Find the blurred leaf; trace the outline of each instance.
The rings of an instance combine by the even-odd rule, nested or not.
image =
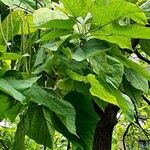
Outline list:
[[[15,60],[23,58],[21,57],[23,56],[15,53],[9,53],[11,52],[7,53],[0,53],[0,60]]]

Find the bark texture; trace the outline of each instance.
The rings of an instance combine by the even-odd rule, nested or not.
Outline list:
[[[104,111],[100,110],[100,108],[94,104],[95,111],[99,114],[100,118],[100,120],[97,125],[95,132],[95,135],[93,143],[93,150],[111,150],[112,136],[113,130],[116,124],[117,124],[117,120],[116,116],[118,111],[119,111],[119,107],[111,104],[108,104],[108,105],[105,109]]]

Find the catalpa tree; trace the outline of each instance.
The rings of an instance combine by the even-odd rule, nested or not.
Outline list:
[[[44,0],[43,1],[37,0],[1,0],[0,48],[0,117],[2,121],[5,117],[13,122],[17,116],[20,120],[18,124],[15,136],[14,150],[24,150],[24,144],[25,134],[36,142],[52,149],[53,147],[53,139],[55,130],[64,135],[71,143],[71,148],[77,150],[111,150],[112,135],[114,127],[117,123],[117,114],[123,114],[128,122],[134,123],[141,127],[138,118],[137,106],[144,101],[150,106],[150,101],[148,100],[150,75],[148,69],[150,50],[149,5],[148,1],[139,7],[138,3],[122,0],[62,0],[58,1]],[[137,57],[139,61],[135,62],[132,57],[133,53]]]

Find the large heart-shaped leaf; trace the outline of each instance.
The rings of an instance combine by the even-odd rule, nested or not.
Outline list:
[[[49,92],[45,90],[38,86],[32,86],[30,92],[31,90],[31,98],[32,96],[31,100],[36,103],[43,105],[47,107],[51,110],[57,114],[61,115],[62,117],[63,115],[62,120],[63,122],[71,133],[76,134],[75,119],[75,111],[72,105],[69,103],[60,98],[58,95],[56,95],[54,91],[49,90]]]
[[[31,105],[31,107],[29,107],[26,117],[24,118],[27,126],[26,127],[26,134],[32,139],[39,144],[42,144],[50,148],[52,148],[53,142],[53,137],[54,131],[53,127],[51,123],[51,118],[49,114],[47,114],[45,110],[41,106],[35,105]]]

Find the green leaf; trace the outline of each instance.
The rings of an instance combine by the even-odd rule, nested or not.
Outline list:
[[[91,74],[90,73],[87,77],[87,80],[90,82],[91,86],[90,91],[93,96],[96,96],[105,101],[111,103],[115,105],[119,105],[118,104],[116,97],[115,97],[111,88],[113,87],[111,86],[109,87],[105,82],[101,79],[102,80],[97,80],[95,76]]]
[[[73,79],[73,80],[80,81],[84,81],[82,82],[87,83],[89,82],[91,86],[90,91],[90,92],[92,95],[97,97],[106,102],[111,103],[115,105],[118,105],[125,114],[131,119],[133,119],[134,112],[133,108],[134,108],[130,99],[129,97],[127,101],[124,97],[124,96],[118,89],[108,82],[107,82],[101,77],[96,77],[95,75],[91,74],[90,74],[85,77],[76,73],[72,71],[69,71],[68,73],[69,77]]]
[[[122,26],[116,23],[111,23],[113,24],[107,25],[94,32],[91,32],[91,34],[97,38],[108,41],[112,43],[114,43],[118,45],[122,48],[125,48],[132,49],[131,47],[131,43],[130,38],[134,38],[137,39],[137,38],[144,39],[150,39],[150,28],[142,26],[141,26],[137,24]]]
[[[44,50],[43,48],[40,48],[38,51],[35,61],[34,66],[35,67],[43,63],[44,59],[44,53],[45,55]]]
[[[145,68],[138,64],[129,59],[128,59],[124,56],[120,54],[121,55],[117,54],[112,55],[117,59],[123,64],[124,64],[125,67],[135,70],[136,72],[140,74],[148,80],[150,80],[150,74]]]
[[[81,141],[82,141],[82,145],[84,149],[88,150],[92,150],[94,136],[96,125],[97,127],[97,122],[99,121],[99,117],[95,112],[94,108],[93,107],[92,99],[86,95],[76,92],[71,92],[65,96],[65,99],[73,105],[76,111],[76,122],[77,132],[79,136]],[[78,102],[79,101],[81,102]]]
[[[52,148],[53,144],[53,139],[52,137],[54,133],[54,130],[51,121],[50,115],[46,113],[45,109],[40,106],[36,105],[31,105],[28,110],[27,114],[24,119],[25,119],[26,124],[28,125],[26,129],[26,133],[29,137],[29,138],[33,139],[36,143],[44,145],[50,148]]]
[[[146,39],[150,39],[150,28],[138,25],[138,24],[129,25],[125,26],[122,26],[116,23],[113,23],[113,24],[105,26],[100,30],[96,32],[100,34],[110,34],[114,35],[123,36],[131,38],[137,38]]]
[[[106,53],[104,52],[102,52],[98,54],[93,56],[89,59],[89,62],[91,66],[93,69],[93,70],[96,74],[107,73],[111,73],[108,62],[107,63]]]
[[[0,45],[0,53],[2,53],[6,51],[6,46]]]
[[[80,75],[77,73],[73,71],[68,69],[66,72],[69,76],[71,78],[74,80],[78,81],[82,81],[86,83],[87,82],[84,76]]]
[[[15,134],[15,140],[13,146],[13,150],[24,150],[25,149],[25,145],[24,140],[25,142],[25,127],[26,125],[23,119],[22,119],[17,126],[17,130]]]
[[[122,81],[124,71],[124,67],[122,63],[121,63],[115,58],[107,55],[107,61],[109,65],[110,71],[112,73],[107,73],[106,76],[106,78],[110,80],[116,87],[119,87]]]
[[[57,20],[59,19],[55,20],[57,19],[53,20],[52,20],[46,23],[39,26],[39,28],[43,28],[54,29],[72,29],[75,23],[72,19],[62,20]]]
[[[138,72],[132,69],[126,69],[125,72],[126,77],[128,81],[131,85],[137,89],[138,89],[146,93],[148,93],[148,90],[149,88],[147,79],[146,79],[138,73],[136,73]]]
[[[16,103],[16,102],[11,106],[12,107],[8,109],[4,114],[5,118],[7,118],[11,120],[13,123],[15,120],[15,119],[20,112],[22,111],[25,106],[24,106],[19,102]]]
[[[25,0],[20,2],[20,0],[1,0],[4,4],[10,6],[8,7],[12,7],[12,8],[16,6],[16,5],[21,7],[22,9],[31,10],[32,11],[36,8],[35,3],[33,0]]]
[[[50,91],[49,89],[49,92],[48,92],[41,88],[37,86],[32,86],[31,89],[31,95],[32,99],[31,100],[36,103],[43,105],[47,107],[51,110],[57,114],[62,115],[65,120],[63,121],[65,122],[63,122],[71,133],[76,134],[75,121],[75,111],[72,105],[69,103],[65,101],[59,97],[53,92],[55,91]]]
[[[0,22],[0,44],[2,45],[7,44],[8,41],[12,39],[12,37],[18,33],[19,31],[20,25],[20,21],[21,21],[19,16],[18,13],[20,12],[16,11],[11,11],[11,12],[7,17],[1,24]]]
[[[130,85],[130,84],[125,77],[123,80],[123,86],[126,93],[136,104],[141,104],[141,100],[142,100],[141,96],[143,92],[142,91],[137,89]]]
[[[4,113],[10,108],[12,104],[10,100],[9,102],[9,96],[2,94],[0,94],[0,119],[4,118]]]
[[[150,40],[146,39],[141,39],[140,42],[141,50],[145,52],[146,54],[150,56]]]
[[[15,60],[23,58],[21,57],[23,56],[15,53],[9,53],[11,52],[7,53],[0,53],[0,60]]]
[[[74,59],[77,61],[81,61],[87,58],[97,54],[97,53],[106,51],[111,49],[111,46],[107,43],[98,39],[93,39],[95,38],[88,40],[84,45],[83,47],[80,47],[75,50],[75,52],[73,52],[72,57]]]
[[[72,31],[68,30],[64,30],[66,29],[62,30],[54,30],[50,32],[43,35],[40,39],[42,41],[48,41],[58,38],[62,36],[68,35],[72,33]]]
[[[93,5],[91,12],[93,16],[94,21],[97,25],[102,27],[106,25],[110,24],[115,21],[121,19],[125,17],[130,17],[134,20],[140,22],[142,22],[144,25],[146,22],[146,18],[142,12],[142,11],[138,6],[131,3],[127,2],[123,0],[111,0],[106,3],[102,1],[98,1],[97,4]],[[137,15],[135,17],[134,13],[135,14]],[[131,15],[132,13],[133,15]],[[142,14],[142,18],[141,16]]]
[[[51,117],[53,125],[55,129],[56,130],[60,133],[64,135],[62,136],[64,136],[70,141],[71,141],[72,144],[77,146],[78,148],[78,146],[81,147],[82,143],[80,139],[81,138],[73,134],[71,134],[63,123],[60,118],[59,115],[52,112],[51,113]]]
[[[52,10],[48,8],[39,8],[38,10],[34,11],[33,17],[33,21],[36,26],[46,25],[46,26],[48,25],[52,27],[52,28],[56,28],[54,26],[55,24],[57,29],[58,26],[61,28],[59,24],[57,23],[63,23],[60,25],[64,25],[62,24],[66,22],[62,20],[66,20],[69,19],[67,15],[64,13],[58,10]]]
[[[71,14],[75,17],[79,17],[80,16],[85,17],[89,11],[93,2],[91,1],[93,0],[70,0],[72,1],[68,0],[61,0],[61,1],[66,9]]]
[[[128,101],[126,100],[121,92],[113,86],[105,81],[101,78],[96,79],[96,77],[94,75],[90,74],[86,77],[87,79],[91,85],[90,91],[92,95],[98,97],[103,100],[109,103],[111,103],[115,105],[118,105],[125,114],[131,119],[133,118],[134,112],[133,108],[134,108],[131,102],[130,98],[128,98]]]
[[[103,34],[99,33],[101,34],[97,33],[90,33],[95,37],[99,39],[107,41],[111,43],[117,44],[120,48],[123,48],[132,49],[131,42],[130,38],[128,37],[117,35],[112,34],[108,34],[102,33]]]
[[[26,98],[23,94],[16,90],[12,85],[8,83],[5,79],[1,78],[0,81],[0,90],[6,93],[11,96],[15,99],[21,102],[23,102]]]
[[[30,78],[25,80],[19,80],[11,77],[7,77],[5,78],[10,85],[15,89],[19,91],[23,91],[31,87],[39,78],[39,77]]]

